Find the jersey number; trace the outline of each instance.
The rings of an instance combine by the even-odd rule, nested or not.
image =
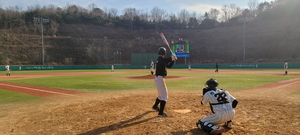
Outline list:
[[[217,99],[219,103],[229,103],[227,97],[227,95],[223,92],[221,93],[217,93],[214,95]]]

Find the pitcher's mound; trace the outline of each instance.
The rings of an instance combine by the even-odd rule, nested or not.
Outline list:
[[[147,75],[143,76],[131,76],[127,78],[134,79],[154,79],[155,77],[155,75]],[[180,78],[180,76],[167,76],[164,78],[169,79],[176,78]]]

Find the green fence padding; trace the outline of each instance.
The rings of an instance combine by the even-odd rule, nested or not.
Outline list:
[[[152,59],[155,62],[158,56],[156,53],[134,53],[132,54],[131,55],[131,65],[150,65]]]
[[[11,70],[59,70],[63,70],[82,69],[111,69],[111,66],[113,65],[81,65],[79,66],[10,66]],[[219,68],[227,69],[236,68],[283,68],[284,63],[260,63],[258,64],[219,64]],[[150,69],[150,60],[149,63],[142,65],[114,65],[114,69]],[[200,68],[204,69],[209,68],[215,68],[215,64],[193,64],[192,63],[191,68]],[[180,69],[188,68],[188,65],[186,64],[175,65],[171,68]],[[300,68],[300,63],[289,63],[288,66],[288,68]],[[3,66],[0,66],[0,70],[5,71],[5,65],[1,65]]]

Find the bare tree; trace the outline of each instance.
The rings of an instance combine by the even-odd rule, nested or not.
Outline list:
[[[229,21],[229,7],[226,5],[225,5],[221,8],[222,14],[221,21],[222,19],[225,23],[228,19]]]
[[[212,8],[211,9],[209,13],[209,15],[210,19],[217,20],[218,20],[220,12],[219,10]]]
[[[178,15],[179,22],[182,23],[188,23],[190,16],[189,12],[186,10],[185,9],[181,10],[181,11]]]
[[[53,14],[55,14],[57,10],[57,6],[50,4],[52,5],[49,5],[45,8],[47,8],[47,12]]]
[[[229,5],[231,6],[224,5],[221,9],[222,13],[221,11],[221,16],[220,20],[222,21],[226,21],[225,22],[230,19],[240,15],[242,14],[242,10],[234,4]]]
[[[150,20],[148,10],[146,9],[147,10],[142,10],[140,11],[140,15],[139,16],[141,20],[144,20],[149,21]]]
[[[190,17],[197,18],[197,14],[194,10],[193,13],[190,14]]]
[[[231,4],[230,7],[230,17],[233,18],[242,14],[242,10],[234,4]]]
[[[258,0],[249,0],[248,4],[250,12],[250,13],[254,18],[257,14],[258,10],[258,4],[259,6]]]
[[[138,16],[139,13],[137,9],[135,8],[125,8],[123,11],[124,15],[123,16],[124,19],[129,20],[133,20],[134,17]]]
[[[260,13],[272,8],[271,4],[268,2],[262,2],[264,3],[260,3],[258,7],[258,12]]]
[[[93,11],[90,12],[91,15],[95,17],[96,16],[104,17],[104,13],[105,15],[104,11],[99,8],[94,8]]]
[[[151,18],[153,22],[161,22],[164,18],[166,14],[166,10],[161,9],[157,7],[155,7],[150,11],[151,15]]]
[[[118,13],[118,9],[114,8],[110,8],[108,11],[109,16],[112,18],[116,18]]]
[[[92,3],[88,5],[88,11],[91,12],[96,8],[97,8],[97,5],[94,3]]]

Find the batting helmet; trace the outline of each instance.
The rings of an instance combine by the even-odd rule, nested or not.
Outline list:
[[[217,80],[216,80],[212,78],[206,81],[206,83],[207,87],[213,89],[215,89],[218,85],[218,84]]]
[[[161,46],[158,50],[158,55],[166,55],[166,48],[162,47]]]

